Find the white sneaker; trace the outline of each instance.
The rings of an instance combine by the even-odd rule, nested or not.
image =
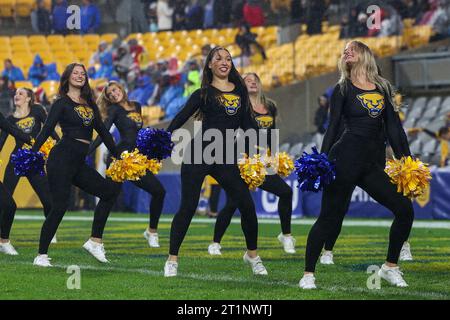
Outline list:
[[[268,273],[262,262],[261,258],[258,255],[256,258],[252,258],[248,256],[247,252],[246,252],[243,257],[243,260],[251,265],[252,269],[254,275],[268,275]]]
[[[408,285],[405,281],[402,276],[404,274],[400,271],[399,267],[388,267],[384,264],[383,264],[378,273],[379,276],[389,282],[389,283],[398,287],[408,287]]]
[[[148,240],[148,243],[150,247],[155,248],[160,248],[159,241],[158,233],[151,233],[147,230],[146,230],[143,235],[144,235],[144,238]]]
[[[410,248],[410,244],[408,242],[404,242],[404,243],[401,250],[399,258],[400,261],[412,261],[413,259]]]
[[[303,276],[299,282],[299,287],[303,289],[309,290],[310,289],[315,289],[317,288],[315,284],[315,278],[313,274],[305,274],[307,275],[303,275]]]
[[[8,243],[0,243],[0,253],[3,253],[7,255],[11,255],[16,256],[14,255],[19,255],[18,253],[12,245],[10,241],[6,242]]]
[[[107,263],[110,262],[106,259],[105,252],[106,254],[103,243],[97,243],[89,239],[83,246],[83,248],[87,250],[90,253],[99,261],[103,263]]]
[[[221,255],[221,247],[219,243],[213,243],[208,246],[208,253],[211,255]]]
[[[333,259],[333,255],[332,251],[324,251],[321,256],[320,259],[320,263],[326,265],[333,265],[334,263]]]
[[[56,244],[57,242],[57,240],[56,235],[52,238],[51,243],[52,244]]]
[[[283,246],[286,253],[292,254],[296,253],[295,247],[296,239],[291,236],[284,236],[281,232],[277,237],[279,241]]]
[[[166,261],[164,269],[164,276],[167,277],[173,277],[177,276],[178,263],[173,261]]]
[[[50,262],[51,258],[49,258],[47,254],[42,254],[44,255],[38,255],[34,260],[33,265],[41,267],[52,267],[51,263]]]

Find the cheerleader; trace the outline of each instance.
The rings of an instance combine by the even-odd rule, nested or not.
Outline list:
[[[33,151],[38,151],[59,122],[63,135],[61,139],[53,148],[50,154],[46,165],[52,208],[42,227],[38,254],[33,264],[42,267],[51,267],[50,259],[47,254],[50,243],[69,205],[70,191],[72,184],[87,192],[100,198],[96,211],[96,215],[107,216],[117,196],[119,189],[117,185],[111,181],[105,179],[95,170],[87,165],[85,161],[94,130],[99,134],[107,147],[113,155],[117,156],[116,148],[112,137],[102,122],[98,108],[94,101],[93,94],[89,85],[87,73],[83,64],[73,63],[67,66],[61,77],[58,97],[53,104],[46,121],[33,146]],[[90,239],[82,246],[100,262],[108,262],[100,234],[93,233]]]
[[[33,91],[28,88],[20,88],[15,91],[14,102],[15,108],[14,113],[7,118],[10,123],[18,129],[34,138],[38,135],[47,117],[47,113],[43,106],[35,104],[35,96]],[[48,184],[46,176],[35,175],[26,177],[37,195],[43,206],[44,214],[47,218],[51,208],[51,202]],[[14,173],[14,166],[11,161],[11,156],[5,169],[4,184],[12,196],[13,195],[19,181],[20,177]],[[7,138],[7,132],[3,131],[0,135],[0,150],[2,150]],[[16,153],[19,149],[23,147],[23,142],[16,138],[15,147],[12,153]],[[58,142],[59,136],[54,131],[51,136]],[[56,236],[52,239],[52,243],[56,243]]]
[[[358,41],[352,41],[346,45],[339,64],[341,77],[333,92],[330,112],[330,124],[324,138],[321,150],[336,162],[336,179],[324,189],[320,216],[309,232],[305,256],[305,273],[298,285],[304,289],[316,289],[314,273],[317,261],[326,240],[334,234],[347,210],[349,199],[356,185],[367,191],[372,198],[392,211],[395,217],[390,231],[388,252],[386,260],[379,272],[379,276],[397,287],[406,287],[407,285],[397,264],[402,246],[409,236],[414,218],[414,214],[411,200],[397,192],[397,187],[392,183],[382,167],[377,162],[377,154],[383,134],[383,123],[390,144],[397,158],[411,155],[393,98],[393,91],[389,82],[378,74],[374,55],[366,45]],[[341,138],[336,143],[341,115],[345,122],[345,130]]]
[[[143,127],[143,121],[141,113],[141,104],[129,101],[127,94],[123,86],[119,82],[111,81],[104,88],[97,102],[101,113],[104,119],[105,126],[109,130],[114,124],[119,131],[121,139],[116,147],[119,153],[126,151],[132,152],[136,147],[136,140],[138,132]],[[151,194],[152,198],[150,205],[150,217],[149,225],[143,234],[150,247],[156,248],[160,247],[157,230],[163,206],[165,194],[165,189],[159,180],[148,170],[147,174],[138,181],[132,181],[133,184]],[[96,215],[93,226],[93,232],[99,235],[103,234],[104,227],[108,216]],[[92,144],[89,151],[92,152],[102,143],[100,135]],[[111,157],[108,157],[107,166],[112,162]]]
[[[9,190],[0,181],[0,253],[3,253],[7,255],[18,255],[18,253],[12,245],[9,238],[12,225],[17,207],[15,202]],[[31,144],[31,137],[11,125],[11,123],[4,118],[3,114],[0,113],[0,128],[2,131],[1,136],[3,137],[8,134],[10,134],[20,143],[26,143]]]
[[[179,250],[190,224],[198,203],[203,180],[207,175],[211,175],[235,201],[241,213],[241,222],[246,241],[247,250],[243,258],[245,262],[249,263],[255,275],[267,275],[267,271],[257,253],[257,241],[258,229],[257,218],[253,201],[246,183],[240,176],[235,157],[233,164],[223,164],[225,159],[220,159],[216,153],[212,163],[202,158],[200,163],[195,163],[184,160],[181,169],[181,202],[179,210],[173,219],[171,227],[169,256],[164,269],[164,276],[169,277],[177,276]],[[193,93],[182,110],[177,115],[168,127],[170,133],[180,128],[192,116],[197,113],[198,118],[202,118],[202,132],[211,129],[219,130],[225,138],[227,129],[235,130],[242,127],[249,108],[248,93],[244,82],[233,64],[231,54],[224,47],[215,47],[208,55],[205,63],[201,88]],[[203,142],[201,150],[196,151],[202,153],[208,145]],[[187,160],[196,160],[196,155]],[[226,150],[222,150],[222,155],[226,155]],[[193,140],[190,146],[194,146]]]
[[[248,126],[266,133],[267,141],[265,146],[270,146],[270,130],[275,129],[275,123],[277,114],[277,110],[274,102],[270,99],[266,98],[262,91],[262,85],[259,77],[254,73],[249,73],[243,76],[249,95],[251,108],[249,108],[250,122]],[[277,173],[273,175],[267,175],[264,182],[260,187],[261,189],[271,193],[279,197],[278,208],[282,232],[278,235],[278,239],[283,246],[285,252],[291,254],[295,253],[295,240],[291,234],[292,198],[293,194],[292,190],[289,186]],[[220,211],[215,226],[213,243],[209,245],[208,250],[209,254],[214,255],[221,255],[220,248],[221,250],[220,242],[231,221],[233,215],[237,208],[232,198],[227,196],[227,201],[225,207]]]

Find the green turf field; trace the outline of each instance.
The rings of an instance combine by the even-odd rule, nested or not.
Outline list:
[[[440,228],[414,228],[412,234],[412,252],[415,260],[401,265],[410,288],[396,289],[383,282],[381,290],[368,290],[366,284],[368,266],[383,263],[387,247],[388,227],[345,226],[335,249],[335,266],[318,266],[316,277],[319,289],[314,291],[303,291],[297,287],[304,264],[304,248],[310,225],[293,225],[293,233],[297,240],[297,255],[288,255],[283,252],[276,238],[280,230],[278,223],[261,223],[259,231],[259,253],[269,273],[268,277],[256,277],[252,275],[250,267],[242,262],[244,242],[239,223],[232,223],[222,243],[222,257],[212,257],[207,254],[207,247],[212,236],[214,220],[203,219],[192,223],[180,252],[179,276],[175,278],[163,278],[163,267],[167,256],[170,225],[170,216],[164,216],[159,229],[161,249],[150,249],[142,235],[146,225],[146,215],[112,214],[112,218],[122,218],[126,221],[109,221],[105,233],[105,246],[110,263],[105,265],[98,262],[81,247],[90,234],[91,223],[87,221],[63,221],[57,234],[59,243],[51,246],[49,254],[55,267],[48,269],[34,267],[32,263],[37,251],[39,233],[42,221],[32,219],[41,217],[41,212],[18,211],[11,238],[20,255],[15,257],[0,255],[0,299],[224,299],[450,299],[450,229],[448,221]],[[67,289],[67,280],[71,275],[66,272],[69,265],[78,265],[81,269],[81,290],[71,290]],[[66,214],[68,218],[82,217],[90,218],[93,214],[77,213]],[[372,223],[378,220],[364,220]],[[141,220],[129,221],[137,218]]]

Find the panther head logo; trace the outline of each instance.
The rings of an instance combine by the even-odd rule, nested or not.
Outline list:
[[[228,115],[235,115],[240,107],[241,107],[241,100],[239,96],[232,94],[223,94],[217,97],[220,103],[224,106],[225,110]]]
[[[262,115],[260,116],[255,117],[255,119],[257,123],[259,128],[263,129],[267,129],[273,126],[273,117],[271,116],[266,115]]]
[[[88,126],[90,126],[94,118],[94,113],[92,108],[85,106],[78,106],[74,108],[79,117],[83,120],[83,125]]]
[[[385,107],[384,96],[378,93],[366,93],[364,94],[357,95],[358,100],[360,101],[364,108],[368,109],[369,115],[370,117],[375,118],[379,116]]]
[[[29,117],[22,119],[16,123],[16,126],[25,133],[28,134],[30,134],[35,124],[35,120],[34,117]]]
[[[143,123],[143,118],[142,120],[141,114],[140,114],[136,112],[130,112],[132,113],[128,113],[127,116],[128,118],[135,122],[138,127],[142,127]]]

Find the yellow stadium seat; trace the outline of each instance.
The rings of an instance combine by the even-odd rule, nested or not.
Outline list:
[[[83,36],[83,42],[88,43],[97,43],[97,45],[100,41],[100,36],[97,34],[88,34]]]
[[[11,46],[11,50],[13,53],[17,53],[21,52],[20,53],[24,52],[27,53],[27,52],[31,54],[31,51],[29,46],[17,45],[13,45],[15,46]]]
[[[16,81],[15,83],[15,87],[18,88],[26,88],[33,89],[33,86],[31,82],[29,81]]]
[[[112,43],[117,37],[118,39],[118,35],[113,33],[106,33],[108,34],[104,34],[100,36],[100,39],[109,43]]]
[[[51,100],[57,93],[59,85],[59,82],[57,81],[45,81],[40,84],[40,87],[42,87],[47,96],[47,98]]]
[[[16,1],[17,0],[0,0],[0,17],[7,17],[9,18],[14,16]]]
[[[10,39],[10,44],[24,44],[28,45],[28,37],[26,36],[12,36]]]
[[[65,43],[65,39],[64,36],[60,35],[51,35],[47,36],[47,41],[50,46],[50,44],[59,43]]]
[[[68,48],[67,44],[63,43],[55,42],[51,42],[50,41],[49,46],[52,52],[61,51],[67,51],[68,49]]]
[[[34,6],[35,2],[34,0],[16,0],[16,7],[15,5],[17,15],[21,17],[29,17]]]
[[[33,45],[38,45],[47,46],[47,40],[45,36],[37,35],[33,35],[28,37],[28,42],[30,46]]]
[[[80,50],[76,51],[73,51],[73,54],[77,59],[82,60],[88,59],[91,57],[92,53],[88,51],[84,50]]]

